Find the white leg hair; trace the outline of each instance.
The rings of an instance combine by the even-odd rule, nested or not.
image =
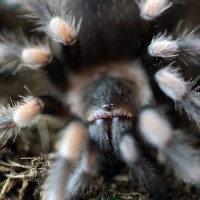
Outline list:
[[[10,33],[6,31],[5,31],[0,34],[0,72],[6,71],[10,71],[14,74],[26,68],[35,69],[48,65],[51,62],[52,58],[51,52],[49,47],[48,44],[43,44],[39,42],[34,42],[34,43],[28,40],[24,35],[22,31],[17,31],[13,33]]]
[[[65,199],[66,195],[67,195],[66,186],[68,184],[69,178],[76,161],[78,160],[86,143],[86,135],[85,126],[79,121],[73,121],[63,130],[62,137],[61,136],[58,152],[58,158],[56,162],[52,165],[52,170],[46,181],[44,186],[47,193],[46,196],[46,200],[61,200]]]
[[[146,188],[150,190],[150,192],[156,192],[157,194],[161,192],[163,188],[163,184],[162,181],[156,174],[150,163],[145,160],[140,153],[140,152],[137,147],[136,143],[134,139],[131,135],[124,135],[121,139],[120,143],[120,147],[119,147],[121,155],[121,159],[125,162],[131,174],[139,180],[140,184],[144,184]]]
[[[192,88],[195,84],[196,83],[190,81],[186,82],[184,81],[179,72],[179,69],[170,67],[166,67],[166,68],[160,70],[156,73],[155,78],[156,81],[161,90],[168,96],[173,99],[176,103],[178,109],[184,109],[188,115],[190,119],[196,121],[197,125],[200,126],[200,97],[199,92],[196,91],[200,88],[198,87],[192,90]]]
[[[200,39],[199,35],[195,34],[195,31],[198,29],[196,28],[190,32],[187,30],[181,30],[177,33],[182,33],[175,36],[167,34],[166,32],[162,33],[160,33],[156,36],[154,36],[149,46],[148,47],[148,52],[150,56],[154,57],[158,57],[166,59],[173,59],[177,57],[185,64],[187,65],[190,63],[199,64],[200,60],[199,58],[200,54]]]
[[[153,38],[149,46],[148,47],[148,52],[150,56],[155,57],[159,57],[167,59],[172,59],[178,56],[180,51],[177,41],[173,39],[173,37],[169,35],[168,37],[166,33],[162,34],[159,34]]]
[[[24,16],[31,20],[35,22],[37,26],[36,30],[44,32],[52,39],[65,45],[70,45],[74,44],[75,41],[76,43],[78,33],[80,29],[81,23],[81,19],[76,22],[75,18],[70,11],[67,10],[67,1],[65,0],[60,0],[56,1],[50,0],[31,0],[27,2],[23,2],[23,4],[22,9],[23,13],[28,13]]]
[[[153,20],[161,15],[162,15],[162,13],[173,5],[173,3],[171,1],[167,0],[139,0],[135,2],[138,4],[140,11],[140,15],[142,19],[147,20]]]
[[[179,139],[174,136],[174,138],[172,142],[171,142],[166,150],[166,156],[167,154],[166,162],[175,170],[175,174],[184,181],[192,184],[196,183],[195,184],[200,182],[200,154],[199,150],[196,150],[191,147],[185,143],[181,141],[179,141]]]
[[[40,99],[33,97],[25,97],[22,102],[14,103],[13,101],[11,105],[6,106],[0,105],[0,137],[2,145],[4,145],[10,137],[16,137],[18,133],[19,133],[21,128],[25,127],[29,127],[33,125],[38,121],[43,110],[43,104],[41,100],[40,102]]]
[[[79,197],[82,197],[87,189],[88,189],[93,185],[94,177],[97,173],[97,166],[98,168],[97,161],[97,156],[95,148],[93,146],[89,145],[88,149],[83,154],[81,159],[80,164],[78,164],[72,175],[70,177],[69,182],[66,186],[67,190],[66,188],[66,199],[72,200],[73,199],[79,199]]]
[[[5,106],[4,105],[0,105],[0,142],[1,144],[5,144],[9,138],[14,136],[14,138],[15,138],[22,128],[28,128],[38,123],[38,122],[41,118],[42,115],[48,115],[55,116],[61,118],[64,116],[66,118],[68,115],[68,107],[67,107],[61,102],[55,98],[50,96],[39,96],[37,97],[29,96],[27,97],[22,97],[21,101],[17,102],[11,101],[13,102],[9,105]]]
[[[120,151],[122,159],[126,162],[129,163],[133,162],[133,163],[137,162],[140,158],[140,155],[136,146],[136,144],[133,138],[129,135],[124,135],[126,136],[123,136],[120,142]]]
[[[138,123],[141,134],[145,141],[155,147],[159,151],[166,155],[166,164],[170,165],[175,171],[177,176],[185,181],[194,182],[200,182],[200,162],[199,158],[200,152],[193,149],[178,138],[174,135],[175,130],[173,130],[167,120],[152,108],[147,108],[142,110],[139,116],[139,121]]]

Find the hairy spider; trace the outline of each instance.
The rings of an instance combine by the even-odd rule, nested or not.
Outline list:
[[[9,138],[17,135],[21,128],[32,126],[36,124],[42,115],[47,114],[63,118],[68,122],[63,130],[57,153],[57,159],[53,165],[51,172],[45,182],[46,200],[78,199],[84,197],[84,191],[92,184],[96,174],[107,174],[111,168],[124,168],[150,191],[157,190],[163,191],[162,181],[151,165],[156,159],[161,163],[171,167],[177,177],[188,183],[197,184],[200,180],[200,168],[199,151],[185,142],[185,135],[176,124],[171,124],[162,110],[162,96],[167,96],[166,101],[171,110],[172,100],[176,105],[177,110],[184,110],[190,119],[200,126],[200,97],[194,82],[183,80],[180,67],[199,65],[200,47],[200,38],[197,32],[197,28],[188,31],[179,23],[172,34],[164,29],[161,18],[176,6],[175,1],[165,0],[141,0],[135,1],[125,0],[121,1],[109,0],[30,0],[21,3],[21,13],[28,19],[36,24],[35,30],[46,34],[44,40],[28,40],[21,31],[11,32],[5,31],[0,34],[0,72],[9,71],[16,73],[28,68],[32,70],[39,69],[44,69],[58,92],[57,97],[47,96],[27,97],[11,106],[1,106],[0,117],[0,136],[4,145]]]

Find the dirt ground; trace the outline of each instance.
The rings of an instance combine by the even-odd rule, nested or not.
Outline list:
[[[53,118],[47,117],[40,122],[37,126],[29,130],[25,129],[14,139],[10,139],[6,144],[0,148],[0,200],[13,200],[17,199],[24,200],[36,200],[44,198],[44,193],[42,187],[43,182],[49,170],[51,163],[55,158],[56,140],[58,133],[64,122]],[[138,185],[130,183],[126,174],[113,178],[113,180],[108,183],[104,183],[100,185],[101,180],[97,180],[97,188],[91,194],[90,191],[86,199],[103,200],[126,200],[130,199],[137,200],[195,200],[199,199],[196,194],[200,193],[198,186],[190,186],[178,181],[172,174],[170,170],[163,169],[163,167],[158,166],[166,184],[165,196],[156,197],[151,195]],[[40,71],[27,71],[20,75],[15,76],[8,74],[0,74],[0,103],[5,105],[10,102],[10,99],[14,100],[18,100],[20,95],[25,96],[30,94],[24,87],[25,85],[34,95],[47,94],[53,94],[52,85],[47,79],[45,73]],[[19,26],[23,27],[28,34],[31,25],[26,23],[21,19],[15,18],[11,11],[0,6],[0,19],[1,29],[7,28],[12,29]],[[191,0],[188,6],[184,6],[184,18],[186,22],[192,26],[197,26],[200,22],[200,3],[196,0]],[[200,144],[200,136],[197,135],[197,145]],[[165,22],[170,25],[170,19]],[[191,124],[192,129],[188,128],[188,130],[194,131]],[[196,134],[200,134],[198,130]]]

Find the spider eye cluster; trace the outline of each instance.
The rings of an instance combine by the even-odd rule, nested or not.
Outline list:
[[[84,107],[84,111],[86,114],[91,113],[88,115],[92,115],[92,112],[97,113],[98,113],[97,110],[100,113],[105,113],[105,117],[101,114],[99,114],[99,118],[105,118],[107,113],[111,113],[117,110],[130,110],[130,112],[134,110],[137,110],[135,102],[137,98],[137,94],[135,94],[133,90],[135,86],[134,87],[134,83],[130,81],[123,78],[118,77],[114,77],[109,75],[110,76],[104,76],[100,77],[96,80],[90,82],[86,87],[83,92],[82,99],[85,99]],[[121,112],[121,116],[129,116],[129,114],[124,114],[127,112]],[[118,114],[117,111],[114,115],[118,116],[119,115],[120,117],[120,111]]]

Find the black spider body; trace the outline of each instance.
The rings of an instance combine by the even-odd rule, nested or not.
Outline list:
[[[136,7],[134,2],[126,1],[109,1],[111,2],[103,1],[70,1],[67,4],[67,8],[74,13],[77,19],[82,18],[82,24],[80,32],[80,36],[81,56],[85,65],[92,64],[103,63],[112,61],[117,62],[117,60],[128,59],[132,58],[138,54],[138,21],[139,15],[138,8]]]
[[[137,58],[139,49],[139,12],[134,2],[126,1],[119,1],[121,2],[112,1],[108,2],[104,1],[83,1],[69,2],[67,3],[67,8],[74,13],[77,19],[82,17],[82,23],[79,35],[79,41],[76,45],[81,46],[74,51],[74,46],[65,49],[66,55],[72,51],[72,60],[75,59],[75,63],[68,65],[71,69],[78,77],[85,76],[86,82],[88,83],[84,83],[84,80],[75,79],[72,84],[72,93],[74,89],[73,86],[77,83],[83,84],[82,90],[78,92],[80,96],[79,106],[83,104],[81,110],[79,107],[78,109],[83,120],[87,119],[88,113],[94,113],[97,111],[103,112],[88,124],[89,135],[104,153],[109,154],[113,154],[113,146],[117,147],[117,142],[112,136],[112,134],[120,135],[134,128],[134,121],[141,106],[138,102],[137,87],[131,80],[127,79],[126,74],[116,77],[111,74],[110,69],[114,73],[120,71],[123,73],[128,73],[120,69],[124,67],[124,62],[133,61]],[[119,114],[121,113],[114,114],[112,110],[123,109],[125,113]],[[101,136],[96,138],[96,134],[100,135],[104,134],[105,141],[101,141]],[[119,129],[116,133],[112,133],[113,129]],[[125,112],[131,111],[131,116]],[[113,65],[118,64],[115,70]],[[111,114],[105,114],[108,110]],[[114,153],[115,158],[114,160],[118,159]],[[107,143],[107,138],[109,138],[109,142]],[[117,63],[122,63],[121,66]],[[73,111],[73,105],[71,106]]]
[[[168,64],[174,59],[174,65],[190,65],[199,64],[200,40],[198,34],[186,31],[182,33],[168,35],[163,26],[165,19],[159,20],[164,14],[168,14],[170,9],[174,10],[175,2],[167,0],[143,0],[136,2],[128,0],[119,1],[115,0],[58,0],[31,0],[22,4],[22,13],[37,25],[36,30],[44,32],[48,38],[45,44],[33,43],[23,37],[18,39],[17,34],[8,34],[2,33],[0,40],[0,62],[3,71],[10,70],[17,72],[26,67],[33,69],[43,68],[54,85],[60,98],[48,96],[30,97],[11,108],[2,107],[0,118],[1,136],[5,143],[13,134],[17,134],[20,128],[31,126],[36,123],[42,114],[48,114],[63,118],[67,122],[58,146],[57,159],[52,166],[50,174],[45,182],[46,200],[78,199],[84,197],[84,193],[94,181],[96,175],[102,173],[108,177],[112,171],[124,170],[146,187],[150,191],[163,191],[162,181],[153,168],[155,160],[172,168],[176,176],[187,182],[199,183],[200,177],[199,151],[186,143],[177,124],[172,126],[163,113],[160,105],[168,105],[166,114],[175,110],[168,99],[163,101],[163,93],[177,103],[177,108],[184,109],[188,116],[199,125],[200,121],[200,97],[192,82],[185,82],[177,69]],[[156,70],[151,66],[157,66]],[[179,118],[173,121],[178,122]]]

